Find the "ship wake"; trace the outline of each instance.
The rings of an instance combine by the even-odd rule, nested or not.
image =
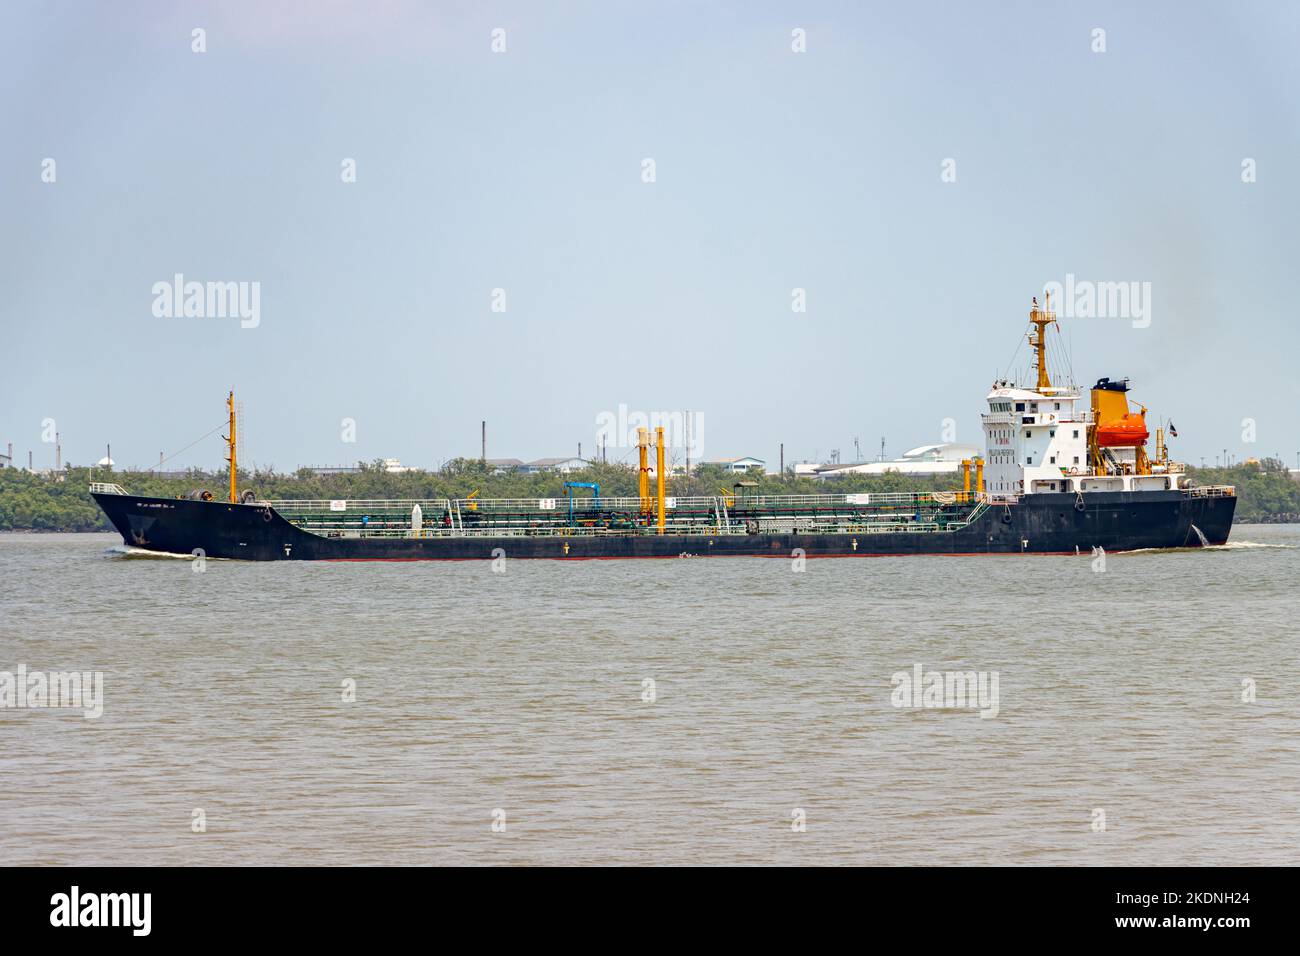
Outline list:
[[[143,558],[154,559],[173,559],[193,560],[195,555],[187,553],[177,553],[154,551],[121,544],[107,549],[104,553],[110,557],[139,559]]]
[[[1232,541],[1222,544],[1191,545],[1179,548],[1145,548],[1120,551],[1113,553],[1125,555],[1158,554],[1167,554],[1180,552],[1221,551],[1245,551],[1263,549],[1275,549],[1292,550],[1296,549],[1297,545],[1243,541]]]

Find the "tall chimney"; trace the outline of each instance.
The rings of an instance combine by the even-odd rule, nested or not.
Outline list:
[[[59,433],[56,430],[56,461],[55,468],[56,472],[61,470],[61,446]]]
[[[484,419],[481,423],[481,461],[486,462],[486,422]]]
[[[693,431],[692,426],[693,420],[693,416],[691,411],[687,409],[685,417],[685,442],[686,446],[685,459],[685,473],[688,477],[691,472],[690,451],[693,441]]]
[[[785,471],[784,466],[784,445],[782,442],[780,445],[780,474],[784,475]]]

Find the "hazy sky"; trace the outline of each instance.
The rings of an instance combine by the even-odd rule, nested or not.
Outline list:
[[[1150,282],[1149,327],[1119,317],[1065,320],[1077,380],[1131,376],[1135,397],[1178,424],[1180,458],[1280,453],[1293,468],[1300,448],[1296,266],[1300,203],[1300,5],[1292,3],[682,3],[470,2],[10,3],[0,11],[0,446],[11,440],[19,463],[54,464],[41,422],[56,421],[66,461],[93,462],[110,441],[118,464],[152,464],[219,425],[230,386],[247,408],[246,457],[279,469],[393,456],[423,467],[479,451],[479,420],[488,419],[490,457],[591,454],[601,411],[693,409],[704,416],[704,455],[803,458],[852,457],[855,435],[868,456],[938,440],[944,418],[957,421],[957,440],[982,443],[978,418],[989,383],[1009,368],[1032,297],[1049,281]],[[157,318],[153,286],[181,272],[187,280],[259,283],[257,327],[233,318]],[[176,467],[221,465],[215,435],[175,460]],[[807,312],[792,311],[794,288],[806,290]],[[806,53],[792,51],[794,29],[806,31]],[[206,53],[193,52],[193,29],[205,30]],[[1256,182],[1243,183],[1243,159],[1254,159]],[[505,52],[492,52],[493,29],[504,29]],[[493,289],[505,289],[505,312],[493,311]],[[355,443],[344,442],[343,418],[355,420]],[[1247,417],[1259,440],[1242,442]]]

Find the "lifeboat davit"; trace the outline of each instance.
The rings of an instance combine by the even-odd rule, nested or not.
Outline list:
[[[1121,418],[1098,424],[1096,438],[1098,447],[1132,447],[1146,445],[1149,435],[1143,414],[1124,414]]]

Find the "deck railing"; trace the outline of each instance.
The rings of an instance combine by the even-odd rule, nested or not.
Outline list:
[[[521,537],[574,538],[624,537],[658,534],[655,527],[639,527],[631,529],[590,528],[557,525],[532,528],[491,527],[456,530],[445,528],[425,528],[418,532],[394,528],[342,528],[326,532],[305,529],[328,537],[351,538],[507,538]],[[845,524],[782,533],[829,535],[834,534],[933,533],[953,532],[967,526],[966,520],[942,524],[931,522],[912,522]],[[746,536],[748,532],[742,524],[725,529],[711,526],[692,530],[668,528],[666,534],[688,533],[713,537]]]
[[[409,513],[416,504],[427,514],[435,510],[439,513],[447,509],[449,501],[445,499],[273,499],[265,502],[282,514],[295,513],[311,513],[372,512],[390,514],[402,512]]]
[[[573,498],[571,515],[567,498],[544,499],[288,500],[267,502],[287,520],[306,531],[328,537],[415,537],[618,536],[658,534],[654,503],[647,514],[639,497]],[[669,499],[665,517],[665,534],[745,535],[755,533],[834,534],[955,531],[970,524],[987,505],[979,496],[949,492],[864,495],[692,496]],[[411,511],[418,504],[422,511],[421,528],[412,528]]]
[[[1196,487],[1183,489],[1184,493],[1193,497],[1235,497],[1235,486],[1200,486]]]

